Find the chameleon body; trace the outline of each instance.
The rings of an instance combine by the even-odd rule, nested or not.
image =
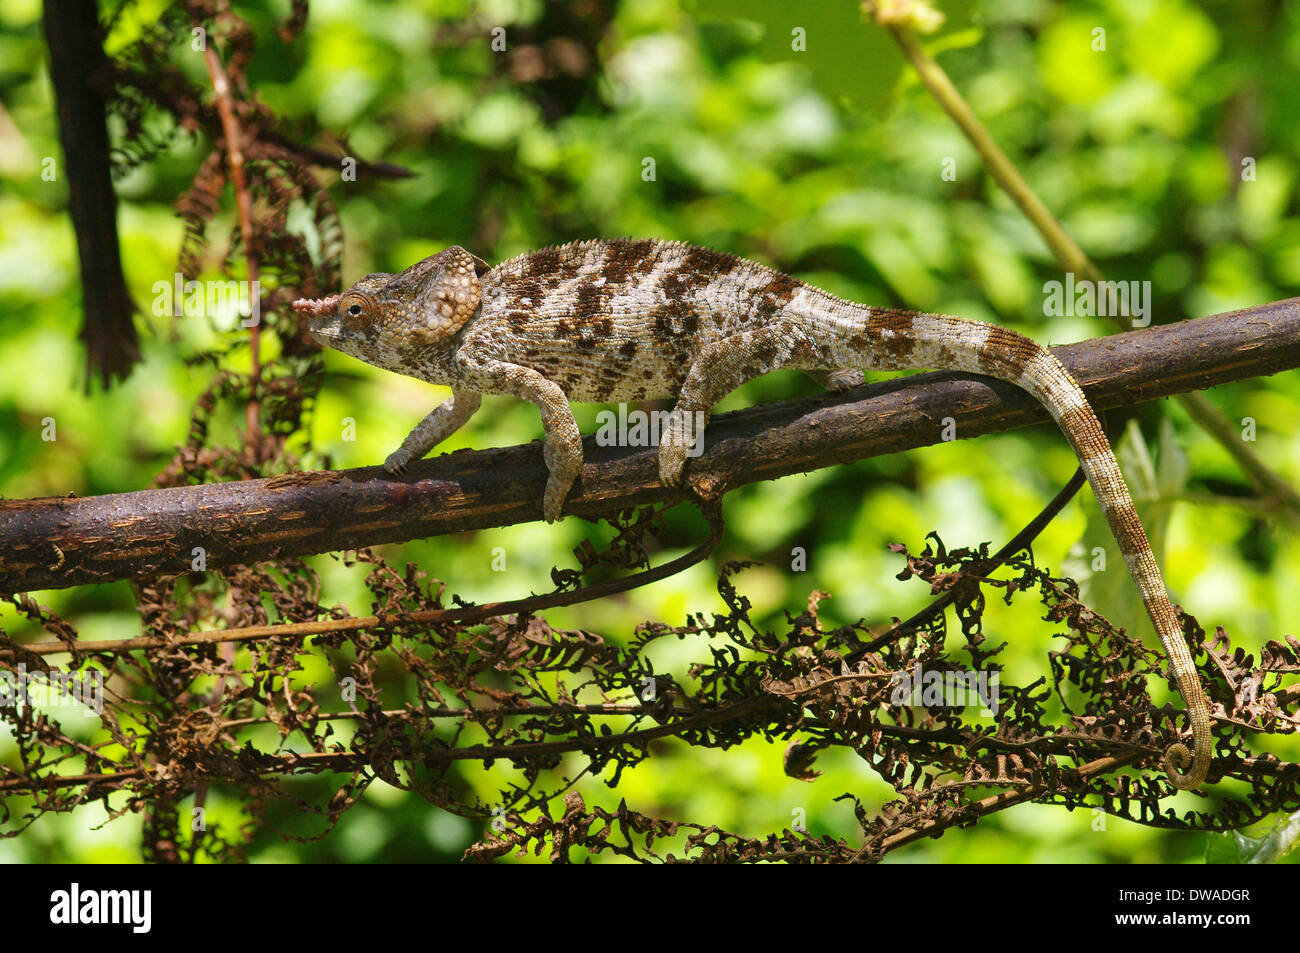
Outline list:
[[[704,436],[693,422],[736,386],[779,368],[801,368],[835,390],[862,383],[862,369],[941,369],[980,373],[1019,385],[1043,404],[1071,442],[1169,658],[1192,723],[1193,751],[1176,742],[1165,751],[1165,767],[1176,788],[1195,789],[1205,780],[1212,754],[1209,706],[1160,572],[1107,438],[1080,387],[1056,358],[1029,338],[1005,328],[955,317],[854,304],[760,264],[733,255],[675,242],[623,239],[579,242],[528,253],[491,268],[457,245],[395,274],[369,274],[340,296],[295,302],[319,342],[386,369],[452,388],[452,396],[419,423],[384,465],[397,473],[464,424],[478,407],[482,393],[510,394],[538,405],[545,432],[544,457],[550,473],[542,508],[548,522],[556,519],[582,464],[581,437],[568,403],[676,398],[677,403],[660,436],[659,475],[666,484],[680,484],[691,440]]]

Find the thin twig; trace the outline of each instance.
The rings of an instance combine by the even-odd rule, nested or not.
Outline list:
[[[232,100],[229,81],[215,47],[215,38],[210,35],[204,45],[204,58],[212,85],[225,140],[242,241],[244,246],[247,272],[251,288],[260,289],[259,272],[252,218],[252,201],[244,173],[244,157],[241,145],[241,135]],[[259,290],[251,301],[253,312],[249,330],[250,370],[249,400],[246,409],[247,438],[250,448],[256,448],[260,429],[260,358],[261,304]]]
[[[925,86],[968,138],[993,178],[1017,205],[1043,237],[1062,269],[1095,282],[1103,282],[1104,276],[1047,208],[997,144],[943,69],[928,53],[912,30],[886,17],[878,17],[878,22],[895,40]],[[1300,493],[1265,465],[1240,437],[1239,431],[1218,408],[1198,393],[1186,393],[1177,398],[1193,419],[1232,456],[1266,500],[1274,501],[1300,514]],[[1121,314],[1113,314],[1115,324],[1125,330]]]
[[[1028,547],[1084,485],[1087,481],[1082,468],[1078,468],[1067,483],[1038,515],[988,560],[972,567],[965,579],[973,583],[993,571],[1014,554]],[[952,603],[961,591],[963,583],[959,582],[906,621],[898,623],[857,649],[845,658],[845,663],[851,663],[906,633],[913,632]]]
[[[983,817],[1033,799],[1046,791],[1049,785],[1041,782],[1013,791],[1005,791],[996,793],[964,807],[960,814],[931,819],[915,828],[891,835],[875,845],[878,853],[883,855],[922,838],[933,837],[952,826],[972,824],[975,817]],[[1109,773],[1138,759],[1142,754],[1134,753],[1100,758],[1078,768],[1078,773],[1084,780]],[[851,862],[860,861],[872,845],[869,843],[855,854]]]

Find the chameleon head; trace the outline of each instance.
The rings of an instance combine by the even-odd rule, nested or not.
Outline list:
[[[315,341],[378,366],[409,374],[412,352],[449,342],[480,306],[481,289],[475,258],[459,246],[452,246],[397,274],[377,273],[363,277],[344,293],[321,299],[299,299],[293,303],[294,309],[308,320],[308,331]]]

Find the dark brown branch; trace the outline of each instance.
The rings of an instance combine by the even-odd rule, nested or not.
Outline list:
[[[716,507],[706,507],[702,512],[709,525],[709,535],[703,542],[688,552],[659,566],[640,571],[632,575],[595,584],[507,601],[453,608],[403,612],[380,616],[357,617],[229,628],[205,632],[192,632],[180,639],[147,636],[117,640],[97,640],[73,642],[55,641],[24,645],[21,652],[28,655],[51,655],[75,652],[113,653],[181,645],[226,644],[272,638],[300,638],[327,633],[355,632],[379,628],[401,629],[451,623],[470,624],[492,618],[581,603],[628,591],[667,578],[695,565],[712,554],[721,539],[724,524]],[[0,648],[0,659],[15,657],[14,650]]]
[[[996,569],[1009,558],[1029,546],[1086,483],[1086,477],[1081,466],[1042,511],[989,559],[971,568],[974,572],[984,577]],[[907,633],[913,632],[929,620],[937,616],[958,599],[962,587],[956,586],[946,591],[905,621],[896,623],[884,633],[873,638],[845,657],[845,662],[850,664]]]
[[[69,195],[69,210],[77,240],[82,282],[84,319],[81,337],[86,347],[87,389],[96,376],[106,389],[114,379],[124,379],[140,359],[138,338],[133,319],[135,306],[128,291],[122,269],[116,218],[117,201],[111,178],[105,102],[94,81],[108,69],[95,0],[45,0],[44,26],[50,51],[50,71],[55,93]]]
[[[194,547],[202,547],[207,568],[337,550],[537,520],[546,476],[539,443],[503,449],[458,452],[419,463],[404,478],[391,477],[378,466],[342,471],[297,473],[261,480],[142,491],[81,499],[49,498],[0,503],[0,592],[24,591],[190,570]],[[943,418],[952,417],[961,438],[1038,423],[1047,417],[1041,406],[1015,386],[972,375],[933,373],[873,384],[853,391],[773,404],[719,416],[709,425],[705,455],[691,462],[687,472],[701,493],[712,498],[740,485],[940,442]],[[1300,367],[1300,298],[1250,309],[1054,348],[1100,411]],[[659,485],[655,448],[603,448],[588,437],[582,474],[565,512],[590,517],[622,507],[687,497],[687,491]]]

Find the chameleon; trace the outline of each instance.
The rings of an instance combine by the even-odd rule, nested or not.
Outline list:
[[[1013,329],[957,317],[853,303],[752,260],[690,244],[649,239],[598,239],[553,246],[520,255],[493,267],[459,246],[451,246],[397,273],[366,274],[342,294],[293,302],[315,341],[384,369],[451,388],[452,396],[421,420],[383,465],[397,475],[460,427],[479,409],[481,394],[508,394],[534,403],[541,412],[548,479],[542,503],[545,520],[555,522],[583,463],[581,436],[568,401],[613,402],[676,398],[659,436],[658,467],[662,484],[681,485],[688,454],[705,435],[698,423],[723,396],[752,378],[784,367],[804,370],[826,389],[839,390],[864,383],[863,370],[939,369],[982,374],[1018,385],[1046,407],[1077,455],[1170,662],[1192,726],[1192,750],[1177,740],[1164,751],[1164,768],[1176,789],[1196,789],[1206,778],[1213,754],[1210,708],[1159,568],[1106,435],[1079,384],[1049,351]]]

